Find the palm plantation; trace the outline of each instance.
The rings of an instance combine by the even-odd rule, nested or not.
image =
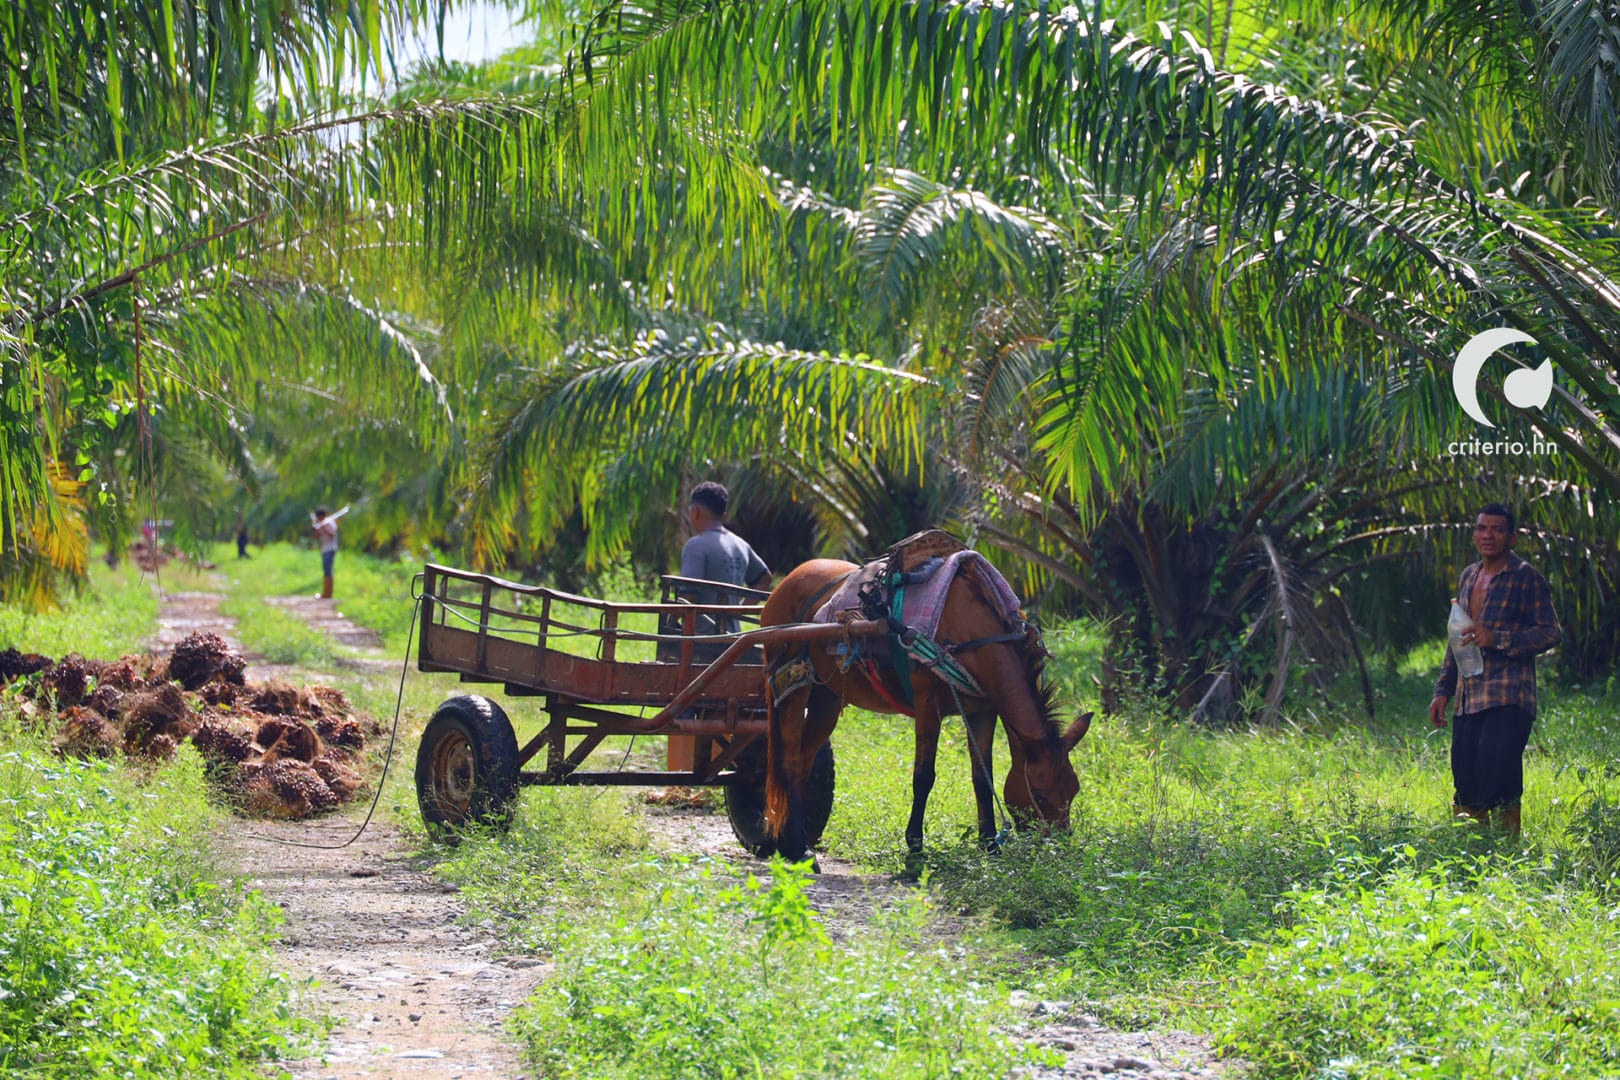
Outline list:
[[[1020,952],[1075,972],[1120,1026],[1183,1009],[1266,1075],[1464,1075],[1471,1066],[1580,1071],[1617,1053],[1610,920],[1620,824],[1606,704],[1579,696],[1614,679],[1620,620],[1620,10],[1601,0],[1106,0],[1074,7],[1010,0],[666,0],[509,3],[526,43],[484,63],[407,62],[403,42],[441,37],[454,0],[226,5],[189,0],[20,0],[0,18],[0,615],[71,605],[96,546],[121,551],[148,518],[171,518],[181,546],[206,554],[244,508],[256,535],[296,539],[317,502],[351,502],[344,549],[444,561],[582,590],[670,569],[684,492],[708,477],[731,486],[739,526],[779,572],[815,555],[857,559],[929,525],[948,528],[991,557],[1051,629],[1066,688],[1121,716],[1085,744],[1073,836],[989,857],[943,838],[929,865],[953,908],[983,914]],[[760,1045],[720,1043],[705,998],[728,925],[685,864],[657,897],[701,929],[670,953],[566,896],[581,881],[645,884],[628,811],[569,840],[480,839],[444,862],[489,917],[558,956],[553,985],[516,1022],[533,1061],[567,1074],[576,1045],[637,1076],[627,1045],[759,1061]],[[1391,734],[1417,714],[1390,684],[1427,678],[1476,509],[1498,499],[1520,508],[1525,556],[1548,573],[1564,635],[1538,761],[1548,846],[1495,854],[1426,820],[1434,746]],[[901,797],[875,786],[828,828],[839,856],[895,871],[873,826]],[[1530,335],[1487,363],[1477,388],[1490,428],[1464,415],[1451,376],[1464,342],[1499,325]],[[762,943],[759,1001],[832,964],[820,938]],[[852,740],[854,768],[893,772],[912,750],[906,729]],[[1511,405],[1504,377],[1551,360],[1556,379],[1545,408]],[[724,901],[772,928],[792,903],[733,890]],[[629,1027],[630,1001],[680,1014],[653,1037]],[[538,914],[501,891],[532,878],[561,899]],[[380,606],[408,573],[365,561]],[[927,967],[942,988],[1003,978]],[[810,1053],[752,1012],[777,1054]],[[1537,446],[1537,452],[1459,452],[1475,439]],[[669,1006],[663,985],[677,973],[702,992]],[[843,952],[840,985],[880,979]],[[0,1064],[14,1041],[0,987]],[[525,807],[564,833],[561,805]]]
[[[1566,661],[1589,672],[1614,649],[1611,496],[1620,490],[1614,411],[1614,70],[1585,3],[1490,19],[1465,7],[1124,4],[1087,13],[1013,5],[681,2],[580,11],[577,38],[540,12],[541,46],[484,69],[425,71],[379,96],[387,31],[437,12],[409,4],[326,26],[317,10],[279,27],[215,23],[192,7],[160,25],[111,5],[133,43],[109,64],[83,60],[97,24],[43,16],[16,23],[8,150],[8,344],[7,579],[15,595],[82,565],[83,518],[117,537],[155,494],[206,533],[238,486],[271,529],[297,519],[300,478],[332,471],[375,503],[373,542],[448,541],[481,565],[569,563],[561,535],[582,541],[587,569],[628,554],[656,563],[680,486],[708,468],[739,469],[753,503],[813,517],[822,548],[871,551],[925,521],[949,521],[1005,553],[1029,590],[1114,621],[1117,667],[1188,709],[1253,689],[1274,709],[1292,662],[1350,663],[1376,601],[1456,549],[1449,523],[1488,490],[1534,505],[1539,544],[1573,569],[1564,601],[1581,634]],[[1457,462],[1442,451],[1468,428],[1445,392],[1451,355],[1478,328],[1501,321],[1528,331],[1562,374],[1550,409],[1511,416],[1561,452],[1529,462]],[[1499,383],[1486,379],[1487,408],[1505,419]],[[355,473],[353,447],[384,447]]]

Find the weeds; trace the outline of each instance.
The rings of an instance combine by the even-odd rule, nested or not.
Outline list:
[[[1259,1064],[1261,1076],[1449,1077],[1607,1074],[1620,1051],[1620,977],[1613,962],[1620,943],[1612,906],[1574,887],[1548,864],[1500,856],[1443,858],[1424,867],[1417,849],[1407,844],[1391,854],[1387,866],[1352,853],[1337,861],[1317,884],[1288,893],[1285,925],[1268,933],[1235,967],[1220,1025],[1220,1044]]]
[[[87,585],[60,610],[44,613],[12,605],[0,605],[0,648],[14,647],[23,652],[35,652],[57,657],[73,652],[92,657],[110,659],[138,650],[155,632],[158,604],[150,575],[144,575],[130,562],[116,569],[108,569],[103,562],[93,562]]]
[[[868,931],[832,947],[805,895],[807,865],[789,866],[776,860],[768,884],[751,874],[743,885],[724,885],[707,864],[681,862],[664,866],[657,888],[644,898],[576,928],[557,952],[558,970],[515,1021],[533,1062],[547,1075],[620,1077],[867,1076],[1003,1076],[1019,1057],[1016,1044],[992,1031],[1007,990],[984,980],[965,958],[945,947],[930,946],[919,931],[929,918],[920,892]]]
[[[236,897],[216,886],[195,828],[209,819],[201,762],[190,752],[139,786],[112,765],[52,761],[15,739],[0,755],[0,1071],[8,1075],[255,1075],[254,1061],[280,1054],[303,1025],[288,1008],[289,987],[266,967],[266,951],[280,913],[259,899]]]

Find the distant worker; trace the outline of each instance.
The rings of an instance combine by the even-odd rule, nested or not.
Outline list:
[[[1488,825],[1493,811],[1499,812],[1502,831],[1515,837],[1520,833],[1524,753],[1537,708],[1535,657],[1559,644],[1561,636],[1546,578],[1513,552],[1517,537],[1515,517],[1505,505],[1491,502],[1478,513],[1472,539],[1481,559],[1462,570],[1455,603],[1462,608],[1457,645],[1448,647],[1428,715],[1433,726],[1445,727],[1447,706],[1454,696],[1457,700],[1451,740],[1451,761],[1455,790],[1453,815],[1465,814],[1481,825]]]
[[[242,510],[238,508],[236,522],[236,541],[239,559],[245,559],[249,557],[247,552],[249,537]]]
[[[756,589],[769,589],[771,575],[767,566],[746,541],[725,527],[729,499],[728,490],[716,481],[699,483],[690,493],[688,517],[694,535],[683,546],[680,576]],[[679,596],[694,604],[733,604],[744,602],[743,597],[722,588],[700,587],[679,589]],[[736,633],[740,626],[735,618],[724,617],[717,620],[702,616],[698,622],[698,633]]]
[[[319,598],[326,599],[332,598],[334,589],[334,566],[338,545],[338,533],[337,520],[342,514],[329,515],[327,508],[322,506],[316,508],[312,517],[312,531],[319,544],[323,576],[322,591]]]

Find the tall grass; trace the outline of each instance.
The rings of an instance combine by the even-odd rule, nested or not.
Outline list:
[[[12,605],[0,605],[0,646],[58,657],[73,651],[95,659],[112,659],[138,650],[155,634],[158,604],[152,578],[127,561],[115,570],[96,560],[81,591],[70,596],[57,611],[39,612]]]
[[[57,761],[11,728],[0,740],[0,1071],[6,1076],[255,1076],[261,1060],[279,1055],[303,1025],[289,1008],[289,985],[269,970],[267,948],[280,914],[266,902],[225,889],[206,852],[207,833],[216,816],[206,803],[203,763],[191,752],[151,776],[139,778],[108,763]]]
[[[531,1062],[546,1076],[634,1077],[849,1076],[1004,1076],[1022,1052],[994,1029],[1005,1017],[1008,992],[970,951],[928,939],[928,897],[919,891],[834,946],[807,898],[805,869],[772,864],[769,880],[737,877],[730,867],[658,854],[651,846],[635,805],[620,792],[530,791],[510,832],[465,839],[440,866],[441,871],[462,885],[476,917],[495,917],[513,945],[549,951],[556,970],[513,1021]]]

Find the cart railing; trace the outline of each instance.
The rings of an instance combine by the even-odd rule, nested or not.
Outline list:
[[[720,604],[616,602],[427,563],[421,578],[423,599],[418,665],[422,671],[454,671],[466,681],[501,682],[510,694],[557,694],[602,704],[666,705],[737,639],[737,634],[700,634],[703,619],[757,623],[762,603]],[[754,649],[734,653],[690,704],[750,710],[762,707],[763,672]],[[672,576],[664,581],[666,594],[687,584],[716,586]],[[758,590],[738,590],[762,599]]]

